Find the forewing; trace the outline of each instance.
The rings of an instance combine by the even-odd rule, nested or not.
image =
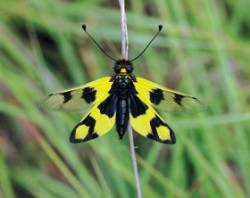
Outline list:
[[[117,98],[116,94],[109,95],[107,94],[103,97],[102,97],[98,103],[96,103],[86,116],[82,119],[80,123],[75,126],[75,127],[72,131],[70,139],[71,142],[76,143],[84,142],[89,140],[94,139],[107,133],[113,127],[115,122],[116,108]]]
[[[139,97],[144,99],[148,104],[150,104],[157,109],[164,111],[176,113],[184,111],[187,112],[192,113],[199,112],[205,109],[205,106],[201,101],[194,97],[169,89],[163,87],[155,83],[142,78],[137,77],[135,82],[134,83],[137,92]]]
[[[110,80],[110,77],[106,77],[102,78],[84,85],[70,89],[65,90],[53,93],[47,96],[42,102],[43,105],[49,109],[54,110],[58,110],[63,109],[67,110],[72,111],[80,110],[85,108],[92,104],[94,104],[99,101],[99,99],[103,97],[111,89],[112,83]]]
[[[132,95],[132,93],[129,97],[130,105],[130,122],[133,129],[141,135],[162,143],[170,144],[174,144],[175,142],[175,136],[172,130],[163,120],[150,104],[142,99],[141,99],[136,95]]]

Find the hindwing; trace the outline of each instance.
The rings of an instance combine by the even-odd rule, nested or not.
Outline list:
[[[71,134],[70,139],[71,142],[76,143],[83,142],[96,138],[105,134],[114,126],[115,120],[116,110],[117,98],[116,94],[105,94],[91,109],[86,116],[82,119],[80,123],[76,125]]]
[[[154,109],[151,105],[142,98],[140,98],[136,95],[131,95],[129,96],[130,106],[130,115],[129,117],[132,128],[141,135],[162,143],[174,144],[175,142],[175,136],[172,130],[163,120],[160,116]]]

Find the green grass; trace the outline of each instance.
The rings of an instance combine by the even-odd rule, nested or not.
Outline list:
[[[39,197],[43,198],[68,197],[119,197],[123,198],[136,197],[135,185],[127,135],[120,141],[115,130],[96,140],[76,145],[69,143],[69,136],[72,129],[87,111],[77,112],[48,112],[37,105],[42,98],[53,91],[80,85],[112,73],[113,62],[102,54],[81,29],[81,24],[86,23],[90,34],[113,56],[120,58],[120,16],[118,1],[62,1],[56,0],[36,1],[28,0],[22,1],[10,0],[0,4],[0,197]],[[163,0],[149,1],[138,0],[127,2],[127,12],[130,47],[129,52],[131,58],[135,57],[149,41],[157,30],[158,23],[165,26],[161,34],[143,56],[134,63],[136,75],[146,78],[173,89],[196,96],[207,104],[207,110],[197,115],[177,115],[163,114],[167,122],[175,131],[177,138],[176,145],[163,145],[135,135],[136,150],[143,197],[181,197],[233,197],[241,198],[250,196],[250,131],[250,108],[249,104],[250,92],[250,14],[249,10],[250,2],[246,0],[233,1],[225,0],[220,1],[210,0],[195,1]]]

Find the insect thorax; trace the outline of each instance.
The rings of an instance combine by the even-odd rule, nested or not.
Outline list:
[[[113,86],[113,90],[115,90],[119,96],[123,98],[128,96],[127,95],[131,93],[131,91],[135,90],[133,82],[134,82],[135,79],[136,78],[131,75],[126,75],[118,74],[113,77],[113,82],[114,82]]]
[[[129,94],[131,90],[134,90],[134,87],[133,82],[135,81],[135,77],[132,76],[133,68],[133,66],[132,62],[126,59],[121,59],[116,61],[114,66],[115,76],[113,76],[110,80],[114,82],[111,92],[114,91],[118,94],[118,97],[126,98],[128,94]]]

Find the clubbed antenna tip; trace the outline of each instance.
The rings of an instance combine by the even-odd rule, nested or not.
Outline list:
[[[86,24],[82,24],[82,27],[85,32],[86,32]]]

